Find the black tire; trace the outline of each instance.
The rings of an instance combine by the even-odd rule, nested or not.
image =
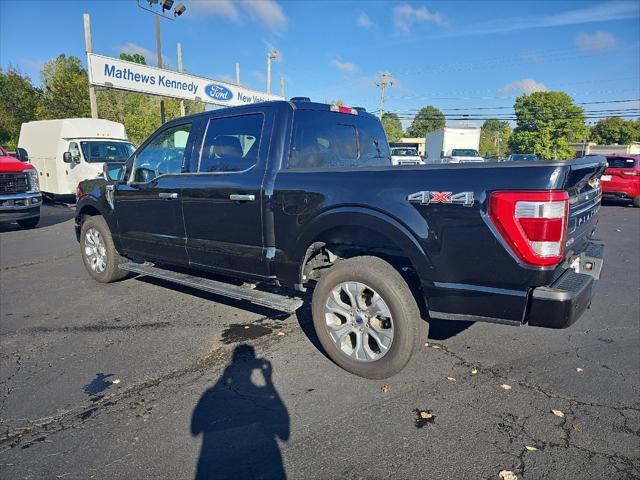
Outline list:
[[[31,229],[36,227],[40,220],[40,216],[36,217],[34,217],[17,221],[18,224],[21,229]]]
[[[331,267],[320,279],[314,290],[312,300],[312,314],[315,331],[328,356],[339,366],[356,375],[372,379],[381,379],[389,377],[400,371],[408,363],[419,344],[427,338],[427,323],[421,318],[418,306],[411,290],[404,279],[395,268],[380,258],[368,256],[361,256],[342,261]],[[386,353],[379,358],[366,361],[356,359],[341,350],[330,334],[326,318],[339,318],[326,313],[325,308],[332,290],[345,282],[358,282],[365,285],[380,296],[388,308],[392,318],[393,332],[393,339]],[[344,321],[339,327],[346,325],[348,321],[345,316]],[[348,333],[349,338],[354,338],[352,333]]]
[[[637,196],[633,198],[633,203],[634,207],[639,208],[640,208],[640,195]]]
[[[119,264],[129,261],[116,251],[108,225],[102,216],[97,215],[89,217],[82,223],[80,239],[81,254],[85,268],[91,277],[95,280],[102,283],[110,283],[124,278],[128,276],[128,272],[117,268]],[[92,263],[87,254],[87,232],[94,228],[100,235],[104,244],[104,251],[106,258],[105,267],[102,271],[92,268]]]

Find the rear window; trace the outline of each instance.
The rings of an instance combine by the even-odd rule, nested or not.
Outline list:
[[[319,168],[339,168],[385,166],[391,165],[390,153],[382,126],[378,120],[368,115],[352,115],[326,111],[299,110],[295,112],[294,122],[293,141],[288,166],[290,168],[314,169]]]
[[[609,168],[631,168],[635,166],[636,160],[632,158],[612,157],[607,157],[607,163]]]

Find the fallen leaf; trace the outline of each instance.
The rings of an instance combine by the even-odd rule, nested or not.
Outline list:
[[[429,347],[429,343],[427,341],[424,345],[424,346]]]
[[[507,391],[512,389],[512,387],[510,385],[506,384],[502,384],[501,387],[502,389]]]
[[[502,480],[518,480],[517,476],[514,472],[506,470],[503,470],[499,472],[499,478]]]
[[[417,428],[421,428],[428,423],[432,423],[435,419],[435,415],[431,411],[427,410],[415,409],[414,411],[418,417],[414,421],[414,423]]]
[[[556,416],[559,417],[564,417],[565,415],[562,411],[558,410],[556,410],[552,409],[551,412],[552,413]]]
[[[388,393],[390,391],[390,387],[386,385],[383,385],[381,388],[382,392],[384,393]]]
[[[581,431],[583,424],[581,421],[575,420],[570,424],[571,429],[575,431]]]
[[[279,336],[284,336],[286,335],[285,332],[280,331],[279,333],[278,331],[276,335]]]
[[[525,448],[529,451],[538,451],[538,449],[537,448],[533,446],[525,445]]]
[[[582,368],[578,367],[577,366],[576,370],[579,374],[580,373],[584,371]]]
[[[115,379],[110,382],[113,384],[118,384],[122,381],[119,379]]]
[[[434,344],[433,344],[430,346],[434,349],[439,349],[441,348],[440,345]]]
[[[249,325],[245,325],[244,328],[244,329],[248,329],[251,327]]]
[[[454,382],[456,381],[456,379],[452,377],[448,376],[447,379],[448,380]]]
[[[474,375],[478,373],[478,369],[476,368],[474,368],[471,370],[471,374]]]

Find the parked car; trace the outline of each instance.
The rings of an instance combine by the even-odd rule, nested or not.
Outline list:
[[[33,228],[39,223],[42,198],[39,188],[38,175],[36,169],[28,163],[24,163],[9,155],[5,149],[0,146],[0,223],[17,222],[21,228]]]
[[[132,143],[128,141],[124,125],[110,120],[86,118],[36,121],[22,123],[17,152],[19,160],[28,161],[39,171],[41,191],[54,195],[74,195],[77,184],[84,179],[93,178],[101,174],[104,162],[123,162],[129,158],[134,149]]]
[[[380,120],[361,110],[304,101],[278,101],[216,110],[170,121],[151,135],[125,164],[106,164],[104,178],[80,182],[75,225],[83,261],[89,275],[99,282],[114,282],[133,272],[290,312],[302,305],[304,292],[312,290],[311,308],[315,332],[329,356],[346,370],[368,378],[383,378],[400,371],[426,337],[427,318],[563,328],[575,322],[589,305],[603,262],[604,245],[592,239],[600,198],[597,181],[605,167],[604,157],[514,165],[505,162],[389,168],[391,156]],[[238,286],[238,279],[270,286],[271,290]],[[206,272],[227,275],[230,282],[213,281]]]
[[[507,158],[506,162],[507,161],[521,162],[524,161],[537,161],[541,159],[536,155],[534,154],[510,154]]]
[[[607,163],[607,168],[601,178],[602,193],[604,197],[631,200],[634,206],[640,208],[640,155],[610,155],[606,157]]]
[[[396,166],[409,165],[424,165],[424,163],[418,152],[415,148],[400,147],[391,148],[391,158],[392,164]]]

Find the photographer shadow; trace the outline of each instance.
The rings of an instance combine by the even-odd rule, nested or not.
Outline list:
[[[289,437],[290,423],[288,411],[272,382],[272,367],[268,360],[256,357],[254,347],[243,344],[235,348],[232,359],[215,385],[203,394],[192,414],[191,429],[192,436],[202,435],[202,446],[196,473],[196,480],[241,478],[264,479],[282,479],[286,477],[278,440],[287,441]]]

